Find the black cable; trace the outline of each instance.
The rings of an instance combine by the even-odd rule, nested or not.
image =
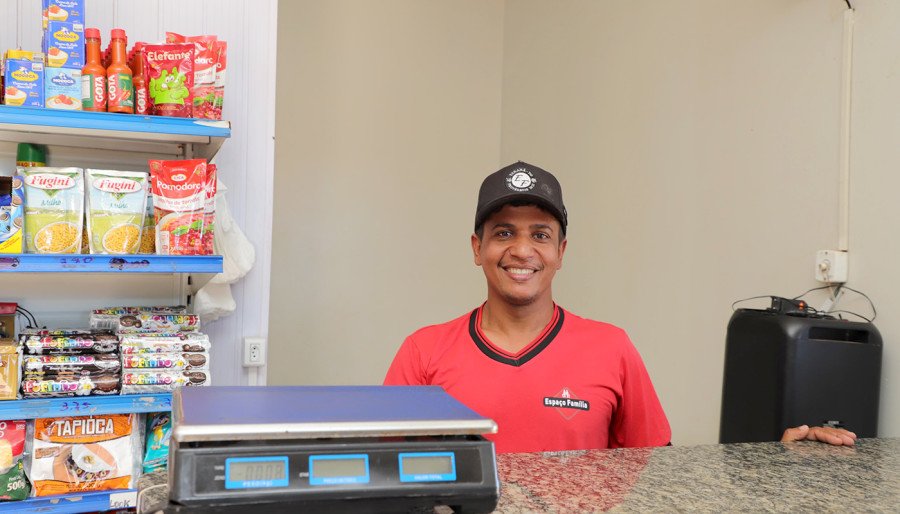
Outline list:
[[[770,299],[773,297],[770,295],[764,295],[760,296],[756,296],[747,298],[733,302],[732,307],[733,311],[735,310],[735,306],[736,304],[756,299],[768,298]]]
[[[797,300],[801,298],[807,294],[814,291],[826,289],[830,289],[832,286],[828,285],[827,286],[823,286],[810,289],[799,295],[791,299],[793,300]],[[838,290],[844,285],[842,284],[838,285]],[[836,295],[837,293],[837,289],[834,294]]]
[[[31,312],[26,309],[22,307],[17,305],[16,308],[17,312],[18,312],[25,316],[30,325],[33,325],[28,328],[40,328],[34,316]]]
[[[847,3],[848,8],[852,10],[853,8],[851,4],[850,5],[850,0],[845,0],[846,5]]]
[[[832,310],[834,311],[829,311],[829,313],[844,313],[852,315],[862,319],[870,323],[874,321],[874,316],[872,319],[866,318],[866,317],[854,312],[845,310]]]
[[[877,312],[873,302],[867,295],[859,291],[849,287],[844,286],[844,290],[845,289],[852,291],[864,297],[869,303],[872,309],[873,313],[872,318],[870,322],[874,321],[877,316]],[[868,319],[862,316],[858,316],[864,319]],[[841,312],[847,312],[846,310]],[[852,312],[849,313],[853,314]]]

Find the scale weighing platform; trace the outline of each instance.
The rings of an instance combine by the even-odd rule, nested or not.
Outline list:
[[[173,422],[169,459],[169,501],[163,512],[429,512],[443,504],[458,512],[491,513],[500,498],[493,443],[481,436],[498,431],[496,423],[475,413],[435,386],[211,387],[180,387],[173,395]]]

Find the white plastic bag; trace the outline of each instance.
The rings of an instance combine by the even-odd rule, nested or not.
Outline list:
[[[227,189],[220,179],[217,186],[216,205],[216,234],[214,244],[216,254],[223,256],[223,272],[215,276],[197,292],[194,301],[194,312],[200,316],[202,323],[207,323],[232,313],[237,308],[229,286],[247,274],[255,263],[255,249],[234,221],[224,195]]]

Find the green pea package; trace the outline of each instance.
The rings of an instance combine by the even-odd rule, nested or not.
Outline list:
[[[90,254],[135,254],[139,250],[144,221],[148,191],[149,175],[145,172],[88,169],[85,171],[87,186],[87,226]]]
[[[29,496],[30,488],[23,466],[23,458],[26,434],[26,420],[6,420],[0,422],[0,501],[13,501],[24,500]]]
[[[25,243],[27,253],[46,253],[53,254],[80,253],[84,215],[84,190],[83,169],[74,167],[62,168],[40,167],[23,168],[19,167],[16,175],[23,177],[25,196]]]

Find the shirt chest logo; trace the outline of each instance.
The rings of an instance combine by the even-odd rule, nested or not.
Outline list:
[[[580,399],[566,386],[554,396],[548,396],[543,398],[543,406],[555,409],[567,420],[575,416],[578,412],[590,410],[590,403],[586,400]]]

